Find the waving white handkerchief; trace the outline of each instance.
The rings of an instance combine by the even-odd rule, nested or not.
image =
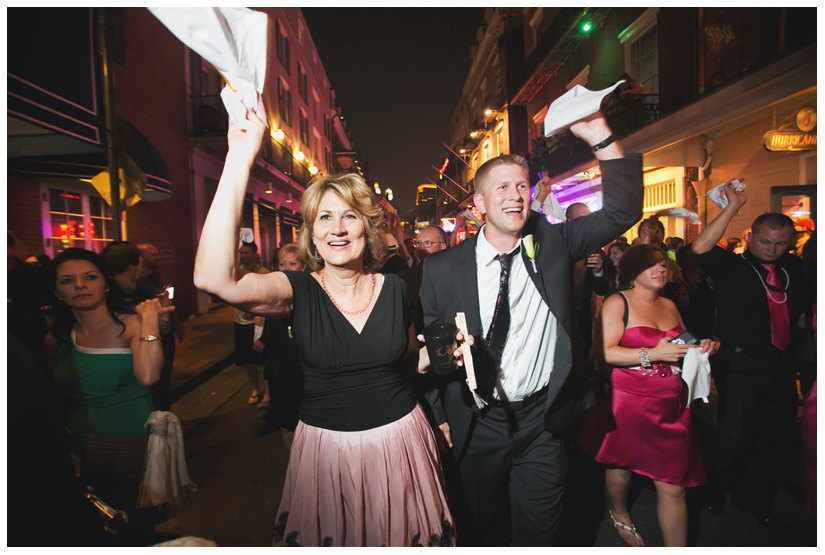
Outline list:
[[[546,114],[544,122],[545,136],[551,136],[564,130],[574,123],[599,111],[602,100],[606,95],[610,93],[624,81],[619,81],[609,87],[600,91],[592,91],[584,87],[577,85],[551,103]]]
[[[688,218],[690,223],[695,225],[699,225],[701,223],[698,214],[694,212],[690,211],[685,208],[676,208],[672,209],[668,209],[662,210],[656,213],[657,216],[667,216],[684,218]]]
[[[229,85],[220,93],[231,119],[243,130],[250,126],[245,116],[247,108],[257,110],[257,94],[263,91],[266,72],[267,44],[269,17],[264,13],[244,8],[176,8],[154,7],[148,9],[174,34],[185,44],[204,58],[222,74]]]
[[[688,405],[695,399],[701,398],[707,404],[710,391],[711,370],[708,353],[701,353],[699,348],[690,348],[683,360],[681,377],[688,386]]]
[[[728,198],[723,193],[728,182],[726,182],[710,190],[705,195],[718,206],[723,209],[728,205]],[[745,187],[745,183],[735,179],[734,179],[729,182],[734,189],[739,192],[743,191]]]

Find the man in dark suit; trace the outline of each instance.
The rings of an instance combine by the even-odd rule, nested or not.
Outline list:
[[[571,131],[590,145],[601,163],[604,209],[569,222],[553,225],[531,208],[527,165],[520,156],[506,155],[488,161],[476,172],[474,202],[487,221],[478,234],[453,248],[427,257],[420,294],[426,326],[434,321],[453,322],[457,312],[463,312],[475,344],[472,353],[479,387],[471,393],[462,375],[446,382],[428,395],[434,417],[458,464],[462,492],[455,506],[466,505],[467,511],[456,510],[458,536],[464,544],[488,545],[496,510],[505,487],[509,484],[513,545],[551,545],[559,520],[566,477],[566,461],[563,439],[581,413],[583,349],[573,349],[572,267],[576,260],[582,259],[632,226],[641,216],[643,193],[641,155],[624,155],[600,112],[572,125]],[[550,193],[550,181],[544,178],[536,189],[537,208]]]
[[[423,261],[431,254],[448,248],[448,236],[440,226],[430,225],[419,231],[418,235],[413,243],[415,255],[419,262],[412,267],[397,273],[404,280],[408,287],[411,303],[413,307],[413,320],[417,334],[423,331],[423,318],[419,293],[423,272]]]
[[[732,219],[747,201],[746,193],[727,184],[725,191],[729,202],[719,215],[702,230],[691,246],[696,261],[713,282],[713,290],[717,309],[715,331],[721,343],[718,353],[711,360],[712,373],[719,397],[712,464],[709,469],[712,487],[705,505],[713,512],[721,512],[726,490],[732,490],[729,502],[755,517],[760,525],[782,532],[788,532],[787,524],[778,519],[772,510],[783,466],[793,448],[790,440],[799,433],[796,423],[798,401],[796,375],[799,365],[795,355],[802,331],[798,325],[800,315],[810,309],[801,259],[788,253],[795,236],[793,220],[784,214],[766,213],[757,217],[752,224],[747,250],[739,255],[716,246]]]

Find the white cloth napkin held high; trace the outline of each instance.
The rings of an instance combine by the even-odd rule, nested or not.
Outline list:
[[[551,136],[567,129],[570,125],[599,111],[603,98],[625,81],[619,81],[609,87],[600,91],[592,91],[584,87],[577,85],[551,103],[545,116],[544,124],[545,136]]]
[[[249,127],[246,117],[247,108],[257,110],[257,93],[262,93],[266,76],[268,31],[269,19],[265,13],[245,8],[209,8],[205,7],[181,8],[151,7],[150,11],[176,36],[187,46],[203,57],[221,73],[228,83],[220,94],[229,115],[238,127],[245,130]]]
[[[179,420],[173,413],[166,411],[152,411],[144,426],[150,432],[145,473],[138,491],[138,507],[149,507],[161,505],[168,502],[177,502],[183,489],[187,488],[194,491],[196,487],[189,476],[185,458],[182,427]]]
[[[727,196],[724,194],[725,188],[728,182],[726,182],[708,191],[706,195],[709,199],[722,209],[724,209],[728,204]],[[729,182],[736,192],[742,192],[745,188],[745,183],[735,179],[734,179]]]
[[[708,353],[701,353],[699,348],[690,348],[683,360],[681,377],[688,387],[688,406],[694,400],[700,398],[707,404],[710,392],[711,370]]]

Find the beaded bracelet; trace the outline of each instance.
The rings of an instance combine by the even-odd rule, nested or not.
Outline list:
[[[652,368],[648,352],[646,347],[641,347],[639,354],[640,363],[642,368],[648,369]]]

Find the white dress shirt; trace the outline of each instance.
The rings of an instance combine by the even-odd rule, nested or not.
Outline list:
[[[497,381],[493,397],[500,400],[515,401],[520,400],[540,390],[548,384],[554,358],[557,336],[557,320],[539,294],[526,269],[521,254],[512,258],[509,280],[509,299],[511,322],[501,361],[502,372]],[[485,225],[478,234],[476,252],[477,274],[482,332],[485,338],[491,325],[498,293],[501,264],[495,257],[500,253],[485,240]],[[519,242],[511,252],[517,251],[521,246]]]

